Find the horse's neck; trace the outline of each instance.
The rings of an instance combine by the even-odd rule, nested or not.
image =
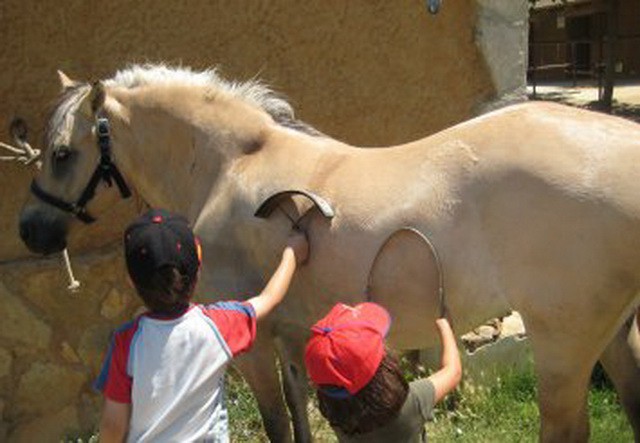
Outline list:
[[[201,90],[189,97],[190,91],[183,91],[179,97],[159,96],[152,99],[147,95],[128,99],[128,133],[131,140],[123,154],[125,174],[146,202],[155,207],[162,207],[182,213],[193,219],[200,211],[218,182],[224,175],[224,168],[245,149],[250,149],[259,137],[262,114],[248,112],[243,106],[224,103],[217,107],[203,99]]]
[[[295,189],[302,189],[314,192],[322,192],[328,178],[342,161],[352,155],[356,149],[331,138],[314,136],[285,128],[276,124],[271,124],[265,133],[264,142],[260,151],[246,158],[245,163],[239,162],[237,169],[241,169],[245,176],[243,181],[251,186],[255,183],[254,189],[257,193],[272,192]]]

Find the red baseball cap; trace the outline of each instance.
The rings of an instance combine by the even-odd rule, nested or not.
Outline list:
[[[340,303],[335,305],[328,314],[311,327],[312,336],[308,342],[305,351],[305,364],[310,378],[316,386],[328,385],[343,388],[351,395],[355,394],[368,384],[375,374],[385,354],[384,338],[388,332],[391,321],[389,313],[381,306],[367,301],[353,307]]]

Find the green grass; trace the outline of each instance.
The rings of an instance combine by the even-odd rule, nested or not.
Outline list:
[[[268,441],[264,432],[261,419],[256,402],[247,385],[238,374],[228,370],[226,377],[226,394],[227,406],[229,414],[231,441],[236,442],[264,442]]]
[[[523,373],[509,373],[485,386],[479,387],[469,383],[464,384],[444,402],[438,406],[435,412],[435,420],[427,425],[430,442],[492,442],[537,442],[539,415],[536,402],[536,388],[535,377],[531,369]],[[616,396],[609,383],[598,380],[590,390],[589,399],[591,442],[633,442],[633,436]],[[232,442],[262,442],[266,441],[255,402],[246,385],[236,376],[229,376],[227,394],[230,417]],[[312,404],[310,408],[312,431],[317,442],[332,442],[336,441],[327,425]]]
[[[429,434],[434,441],[453,442],[536,442],[539,425],[539,414],[536,402],[536,385],[533,370],[523,373],[511,373],[495,381],[492,385],[485,387],[476,387],[468,384],[462,387],[449,402],[439,406],[436,412],[436,421],[428,425]],[[611,385],[607,383],[598,382],[593,385],[589,392],[590,442],[633,442],[632,432]]]
[[[598,389],[592,389],[589,398],[589,406],[591,421],[591,441],[595,443],[602,442],[633,442],[633,436],[632,431],[622,411],[614,391]]]
[[[452,396],[436,409],[434,422],[427,425],[428,432],[433,441],[482,442],[536,442],[537,438],[539,415],[536,403],[535,379],[532,373],[512,373],[498,379],[488,386],[476,386],[466,383]]]
[[[476,386],[470,383],[465,383],[436,408],[434,421],[427,425],[430,441],[464,443],[537,442],[539,415],[536,402],[536,386],[534,372],[530,369],[522,373],[509,373],[485,386]],[[591,443],[633,442],[632,431],[623,413],[610,383],[601,369],[596,367],[588,400],[589,404]],[[248,387],[238,375],[230,371],[227,377],[227,401],[231,431],[231,442],[267,442],[255,400]],[[336,439],[312,400],[309,412],[314,441],[325,443],[335,443]],[[66,443],[92,443],[98,440],[95,435],[90,437],[68,437],[60,441]],[[416,377],[408,373],[409,379]]]

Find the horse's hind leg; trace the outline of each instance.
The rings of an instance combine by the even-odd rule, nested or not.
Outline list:
[[[638,329],[638,319],[634,319],[635,313],[622,327],[602,354],[600,361],[615,387],[633,430],[635,441],[640,443],[640,333]]]
[[[271,442],[291,442],[290,420],[283,399],[273,342],[267,337],[261,339],[259,334],[250,353],[241,355],[234,360],[234,366],[239,370],[250,387],[257,402],[267,436]]]
[[[589,429],[587,407],[587,395],[590,376],[596,358],[574,351],[580,347],[572,340],[562,340],[568,336],[547,335],[528,326],[528,330],[530,334],[534,353],[535,364],[538,381],[538,401],[540,412],[541,425],[540,432],[540,442],[587,442],[589,435]]]
[[[280,360],[282,377],[283,381],[285,398],[292,418],[295,442],[300,443],[309,443],[312,439],[307,411],[308,397],[308,383],[303,360],[304,344],[304,339],[306,336],[306,331],[302,332],[299,330],[284,331],[284,328],[279,328],[276,342],[276,346]]]

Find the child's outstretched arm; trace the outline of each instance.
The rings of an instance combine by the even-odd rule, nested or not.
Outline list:
[[[259,295],[248,300],[255,310],[257,320],[259,320],[270,312],[273,308],[279,304],[286,294],[295,271],[298,264],[302,264],[306,261],[308,254],[308,243],[305,235],[300,232],[294,232],[290,237],[282,254],[282,258],[278,267],[263,290]]]
[[[438,318],[436,322],[442,345],[441,364],[441,368],[436,372],[427,378],[433,383],[435,390],[435,403],[438,403],[442,398],[456,387],[460,381],[462,375],[461,362],[455,336],[447,319],[445,318]]]

